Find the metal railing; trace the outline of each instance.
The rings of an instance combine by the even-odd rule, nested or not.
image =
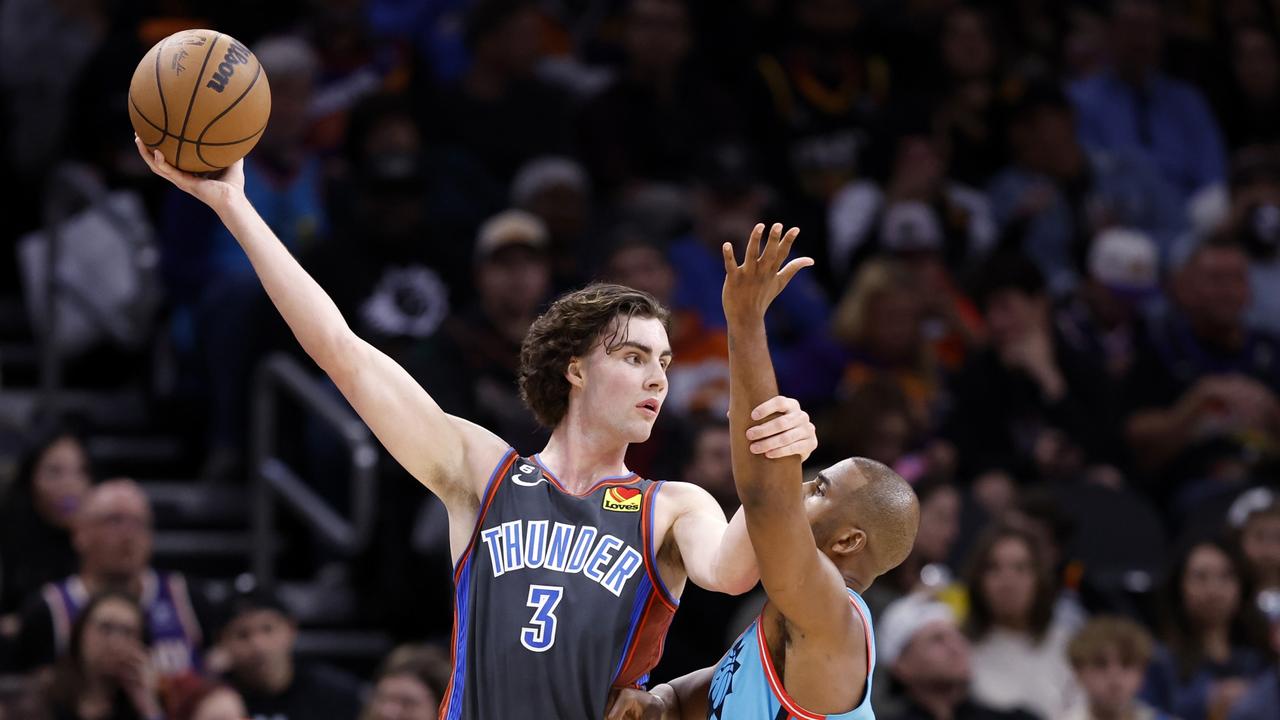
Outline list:
[[[376,474],[378,454],[374,438],[366,426],[350,408],[298,362],[288,355],[277,353],[265,359],[259,367],[255,378],[252,417],[252,569],[260,585],[271,588],[275,583],[275,514],[277,500],[302,518],[320,538],[340,553],[350,556],[363,551],[370,540],[376,513],[377,497]],[[350,457],[350,519],[346,518],[318,494],[277,454],[278,401],[285,393],[337,431]]]

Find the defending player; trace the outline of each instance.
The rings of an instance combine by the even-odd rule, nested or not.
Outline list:
[[[542,453],[521,459],[508,444],[480,426],[446,414],[400,366],[353,333],[329,297],[290,254],[244,197],[242,161],[214,180],[179,172],[139,145],[140,152],[152,170],[211,207],[243,247],[268,294],[308,355],[324,370],[395,459],[445,503],[450,519],[450,542],[455,565],[454,675],[441,705],[441,718],[594,718],[603,716],[610,689],[642,683],[661,653],[661,644],[686,578],[707,589],[738,594],[754,586],[759,574],[740,511],[730,523],[706,490],[683,483],[652,483],[630,474],[623,462],[627,444],[647,439],[667,391],[665,370],[671,359],[663,309],[649,295],[618,286],[593,286],[560,298],[530,329],[521,349],[521,392],[538,419],[554,430]],[[816,446],[812,424],[794,402],[777,397],[763,405],[763,415],[784,413],[761,426],[767,439],[754,443],[754,451],[805,456]]]
[[[871,681],[875,661],[874,636],[869,610],[859,594],[909,554],[918,527],[918,503],[910,486],[887,466],[864,458],[850,458],[820,472],[815,480],[803,484],[798,458],[765,459],[748,451],[752,404],[777,392],[765,336],[764,311],[795,273],[813,262],[803,257],[782,266],[799,230],[793,228],[780,240],[782,225],[774,225],[762,253],[760,243],[764,225],[758,225],[751,236],[742,265],[737,265],[730,245],[723,248],[727,276],[722,294],[730,340],[732,453],[733,471],[768,600],[759,618],[739,637],[717,667],[701,670],[656,688],[649,694],[627,690],[611,708],[609,719],[650,717],[755,720],[838,718],[872,720]]]

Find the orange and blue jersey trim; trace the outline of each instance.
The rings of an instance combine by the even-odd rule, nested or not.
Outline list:
[[[456,720],[461,717],[463,702],[462,697],[466,682],[467,646],[470,619],[468,614],[471,586],[472,552],[479,537],[485,517],[504,478],[519,455],[514,449],[509,448],[498,463],[488,481],[472,534],[467,546],[459,557],[454,573],[455,590],[451,655],[452,671],[438,715],[441,720]]]

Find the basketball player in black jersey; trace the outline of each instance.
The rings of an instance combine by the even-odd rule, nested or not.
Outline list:
[[[400,366],[353,333],[332,301],[296,261],[244,197],[242,161],[209,179],[180,172],[139,144],[139,151],[152,170],[211,207],[244,249],[266,291],[306,352],[327,374],[396,460],[446,504],[455,570],[454,672],[441,707],[441,718],[479,720],[502,718],[602,718],[611,689],[639,685],[660,656],[662,641],[687,579],[709,590],[741,594],[756,584],[759,576],[741,511],[728,523],[713,497],[696,485],[644,481],[628,471],[623,462],[627,445],[647,439],[667,392],[666,369],[672,359],[666,328],[666,310],[647,294],[617,286],[597,285],[561,297],[531,328],[521,348],[521,392],[533,412],[554,431],[542,453],[522,458],[505,442],[480,426],[446,414]],[[753,443],[753,451],[775,457],[809,454],[817,445],[812,424],[794,402],[776,397],[761,406],[763,439]]]

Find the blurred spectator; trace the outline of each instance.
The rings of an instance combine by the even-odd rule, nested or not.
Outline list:
[[[755,145],[768,151],[763,158],[767,174],[779,188],[805,232],[797,246],[799,253],[815,255],[821,269],[827,260],[822,255],[822,222],[828,202],[841,187],[866,174],[878,113],[888,99],[891,72],[882,58],[870,53],[863,4],[860,0],[802,0],[781,5],[787,21],[780,46],[757,59],[758,86],[748,105]]]
[[[970,600],[969,633],[974,641],[973,693],[976,700],[1001,709],[1023,708],[1043,718],[1055,718],[1079,701],[1079,692],[1067,662],[1066,649],[1072,631],[1053,612],[1055,601],[1053,586],[1036,542],[1030,534],[1012,527],[994,526],[985,531],[974,547],[967,579]]]
[[[1249,255],[1251,301],[1248,314],[1249,324],[1274,334],[1280,332],[1280,146],[1258,146],[1243,149],[1233,156],[1229,208],[1221,233],[1237,240]]]
[[[668,369],[668,395],[664,405],[668,412],[688,416],[700,413],[725,416],[728,410],[729,375],[727,334],[723,327],[708,327],[700,313],[692,308],[672,309],[668,332],[673,352],[680,360]],[[614,244],[603,271],[605,280],[648,292],[666,307],[672,307],[677,279],[676,270],[662,248],[633,230],[623,230]]]
[[[1263,672],[1255,682],[1249,686],[1232,708],[1228,720],[1267,720],[1280,716],[1280,664],[1273,663],[1272,667],[1268,672]],[[1270,647],[1273,658],[1280,655],[1280,621],[1273,617],[1269,626]]]
[[[394,650],[384,661],[375,678],[373,692],[359,720],[433,720],[451,677],[451,664],[447,655],[438,648],[427,645],[405,645]]]
[[[535,156],[566,151],[570,143],[568,103],[560,91],[536,78],[534,71],[543,54],[540,13],[531,0],[482,0],[469,7],[463,29],[464,41],[473,58],[470,66],[458,82],[449,87],[420,111],[433,139],[477,160],[493,181],[503,182],[510,178],[521,164]]]
[[[1008,148],[1005,139],[1007,121],[1003,98],[1008,90],[1001,77],[1004,70],[992,30],[991,17],[972,4],[956,3],[943,17],[938,47],[942,68],[942,95],[935,117],[949,150],[950,177],[970,187],[984,187],[994,174],[1006,164]]]
[[[201,617],[206,614],[192,602],[201,600],[201,595],[190,593],[185,578],[179,573],[156,571],[150,567],[153,535],[151,508],[147,497],[134,480],[112,479],[95,486],[85,498],[76,516],[72,537],[79,559],[79,573],[45,586],[39,594],[30,598],[22,613],[17,660],[22,669],[31,669],[52,664],[70,646],[73,625],[82,614],[93,596],[109,590],[126,594],[143,607],[155,672],[166,678],[199,670],[203,637]]]
[[[942,383],[931,348],[924,335],[924,307],[919,278],[905,264],[889,258],[865,262],[836,308],[829,335],[813,334],[806,342],[791,349],[774,349],[781,391],[807,405],[847,399],[861,386],[879,379],[886,379],[896,384],[908,400],[911,425],[916,428],[930,428],[934,425]]]
[[[959,536],[962,496],[954,485],[934,477],[926,477],[913,485],[920,507],[920,530],[910,554],[904,562],[880,578],[863,596],[874,616],[899,599],[912,593],[933,591],[953,582],[954,576],[948,565],[954,545]]]
[[[899,706],[879,713],[888,720],[1031,720],[1034,716],[1020,709],[1000,710],[983,703],[971,694],[973,675],[971,643],[960,629],[952,608],[922,592],[903,598],[889,605],[877,619],[877,659],[880,666],[887,668],[894,685],[902,691]]]
[[[1247,475],[1251,465],[1266,457],[1280,427],[1280,409],[1275,394],[1280,388],[1280,340],[1252,329],[1244,319],[1250,296],[1247,255],[1239,245],[1219,239],[1199,244],[1174,278],[1172,311],[1152,324],[1125,386],[1131,413],[1125,429],[1137,463],[1160,485],[1152,489],[1164,498],[1182,490],[1186,480],[1207,481],[1187,488],[1181,502],[1191,508],[1205,493],[1214,494]]]
[[[1138,347],[1146,331],[1142,308],[1160,291],[1159,258],[1158,249],[1150,237],[1140,232],[1113,227],[1100,233],[1090,242],[1080,285],[1057,307],[1054,318],[1056,332],[1069,348],[1117,383],[1122,382],[1134,363]]]
[[[1026,489],[1019,494],[1012,507],[999,518],[1002,523],[1024,531],[1037,542],[1037,551],[1050,575],[1051,584],[1055,597],[1053,611],[1055,623],[1072,633],[1083,626],[1088,618],[1080,596],[1080,584],[1085,569],[1070,554],[1074,544],[1076,525],[1074,519],[1065,512],[1057,495],[1048,487],[1044,485]]]
[[[1109,720],[1123,718],[1130,720],[1172,720],[1172,716],[1143,702],[1137,698],[1152,651],[1152,639],[1145,629],[1131,620],[1117,617],[1099,617],[1092,620],[1071,639],[1068,652],[1076,678],[1084,693],[1086,700],[1061,717],[1065,720]]]
[[[618,79],[581,111],[577,125],[580,152],[605,197],[627,192],[633,184],[683,182],[693,171],[698,149],[711,139],[717,124],[732,124],[736,119],[732,108],[724,106],[727,100],[689,61],[693,40],[687,0],[629,0],[625,5],[621,33],[625,60]]]
[[[158,679],[149,654],[150,639],[143,610],[131,596],[115,590],[108,590],[91,598],[71,628],[68,648],[56,667],[50,694],[56,720],[154,720],[164,717],[158,697]]]
[[[548,257],[548,235],[545,225],[535,216],[520,210],[508,210],[491,218],[480,228],[476,243],[473,275],[477,298],[473,305],[447,319],[436,337],[416,347],[406,361],[406,368],[445,410],[483,424],[524,452],[532,452],[545,441],[545,433],[520,399],[516,385],[521,344],[526,332],[549,295],[551,278]]]
[[[548,156],[532,159],[518,170],[511,184],[511,202],[514,207],[527,211],[541,219],[548,231],[548,254],[551,262],[555,291],[559,293],[578,288],[590,280],[587,269],[597,264],[599,259],[590,257],[591,253],[598,252],[588,241],[591,223],[591,186],[584,169],[576,160],[562,156]]]
[[[721,246],[728,241],[741,253],[754,226],[764,218],[770,199],[768,187],[760,180],[748,148],[734,144],[720,144],[707,151],[693,191],[694,222],[691,234],[677,240],[670,246],[669,257],[677,275],[672,310],[695,310],[706,327],[718,330],[725,327],[720,293],[724,274]],[[825,296],[813,273],[802,273],[789,283],[776,300],[766,321],[774,349],[791,345],[825,329],[830,312]]]
[[[1178,196],[1150,162],[1125,144],[1097,147],[1082,144],[1076,137],[1075,118],[1067,98],[1055,87],[1036,84],[1015,101],[1009,128],[1014,163],[994,179],[988,189],[992,210],[1004,236],[1036,260],[1055,295],[1070,289],[1077,281],[1078,258],[1085,254],[1090,238],[1103,229],[1117,225],[1141,230],[1153,237],[1166,260],[1173,241],[1186,224]]]
[[[229,658],[227,678],[242,696],[250,717],[256,720],[307,720],[311,718],[324,718],[334,720],[356,720],[360,707],[358,682],[343,673],[322,666],[302,665],[295,660],[294,653],[297,637],[297,625],[279,599],[267,591],[253,588],[232,598],[227,623],[220,631],[219,644]]]
[[[1193,86],[1164,74],[1161,69],[1166,19],[1162,4],[1156,0],[1114,0],[1111,5],[1111,67],[1095,76],[1078,81],[1070,90],[1078,112],[1080,137],[1088,146],[1106,149],[1137,147],[1145,150],[1182,201],[1225,179],[1226,163],[1221,133],[1202,94]]]
[[[941,256],[949,267],[960,268],[972,264],[989,251],[995,240],[995,229],[985,197],[980,192],[949,179],[945,150],[928,134],[905,132],[897,140],[890,174],[883,188],[871,180],[860,180],[841,188],[832,200],[829,211],[828,254],[831,273],[843,280],[863,260],[878,250],[934,252]]]
[[[435,335],[449,311],[449,290],[445,281],[450,278],[459,286],[466,284],[458,275],[471,267],[470,243],[455,243],[446,235],[437,241],[435,221],[427,201],[434,183],[420,131],[406,105],[398,98],[382,96],[367,101],[353,113],[349,138],[348,173],[338,191],[344,210],[333,237],[301,256],[304,264],[331,296],[357,334],[398,360],[414,345]]]
[[[170,322],[175,349],[190,361],[210,407],[210,451],[204,474],[209,479],[227,480],[240,473],[247,424],[249,387],[253,366],[268,346],[268,331],[279,324],[274,314],[260,312],[267,299],[240,244],[198,200],[176,189],[170,190],[162,224],[162,265],[174,307]],[[271,84],[271,120],[244,166],[246,195],[280,239],[292,252],[304,252],[327,232],[328,214],[324,203],[322,161],[307,144],[310,102],[319,65],[314,51],[303,39],[276,35],[252,46]]]
[[[1218,86],[1217,116],[1222,123],[1229,147],[1236,149],[1259,143],[1274,143],[1280,140],[1280,128],[1267,120],[1280,112],[1280,55],[1275,34],[1259,24],[1243,24],[1231,30],[1229,48],[1229,79]]]
[[[1267,488],[1255,488],[1241,495],[1231,506],[1228,515],[1228,525],[1238,539],[1238,544],[1249,566],[1251,578],[1257,591],[1257,600],[1260,607],[1267,609],[1276,604],[1267,597],[1280,597],[1280,500],[1272,490]]]
[[[75,515],[89,491],[93,478],[84,438],[70,426],[62,425],[45,429],[30,440],[27,451],[19,464],[15,482],[9,489],[0,510],[0,616],[17,611],[23,602],[45,584],[62,578],[75,571],[77,562],[71,531]],[[0,635],[7,635],[6,628],[0,625]]]
[[[1090,462],[1104,462],[1116,455],[1112,391],[1107,379],[1092,363],[1058,338],[1051,317],[1050,301],[1042,277],[1035,264],[1021,254],[994,254],[982,271],[977,295],[990,335],[991,347],[973,356],[955,380],[950,417],[945,435],[956,445],[960,460],[960,477],[970,479],[994,469],[1008,473],[1026,483],[1034,479],[1072,479]]]
[[[1246,563],[1235,549],[1218,539],[1187,543],[1176,556],[1172,572],[1161,595],[1166,604],[1162,639],[1166,647],[1157,650],[1143,688],[1143,698],[1185,720],[1224,717],[1249,684],[1266,666],[1266,629],[1255,605],[1248,599],[1253,597]]]
[[[168,720],[242,720],[248,716],[248,712],[240,695],[231,687],[197,678],[192,678],[186,682],[181,682],[170,688],[168,694],[172,699],[169,704]]]

